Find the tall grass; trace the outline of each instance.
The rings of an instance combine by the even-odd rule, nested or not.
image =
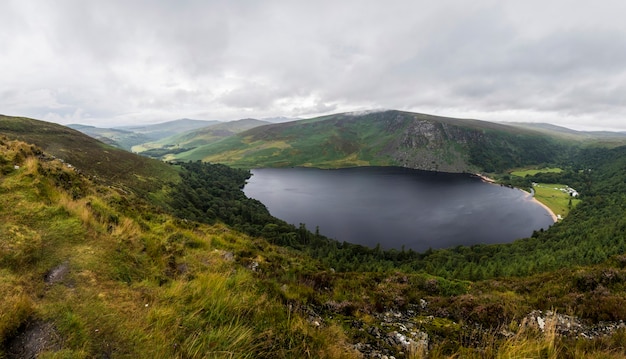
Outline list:
[[[0,296],[2,299],[2,305],[0,305],[0,339],[13,335],[20,326],[31,316],[35,309],[34,304],[25,289],[15,282],[16,278],[12,276],[4,271],[0,271]]]

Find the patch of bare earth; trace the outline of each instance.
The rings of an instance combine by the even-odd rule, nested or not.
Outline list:
[[[57,331],[53,325],[39,320],[29,320],[24,326],[20,328],[17,335],[8,342],[6,355],[10,359],[34,359],[40,354],[45,351],[56,351],[61,349],[60,338]]]

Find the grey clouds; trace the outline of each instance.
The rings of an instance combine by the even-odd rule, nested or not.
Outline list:
[[[336,112],[386,108],[493,121],[547,122],[578,129],[626,129],[626,23],[621,18],[626,12],[626,4],[621,1],[458,1],[198,1],[152,1],[8,0],[0,3],[0,49],[0,113],[30,117],[61,123],[82,123],[100,126],[160,122],[185,117],[210,120],[232,120],[247,117],[291,116],[308,117]]]

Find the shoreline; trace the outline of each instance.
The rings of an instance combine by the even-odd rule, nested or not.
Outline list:
[[[493,184],[497,184],[497,182],[493,179],[484,175],[483,175],[479,173],[475,173],[474,175],[479,178],[484,182]]]
[[[540,201],[531,193],[525,190],[518,188],[519,190],[523,192],[527,195],[527,200],[530,196],[530,200],[536,203],[545,209],[548,213],[552,219],[554,223],[558,223],[558,218],[554,211],[545,204]],[[475,173],[474,175],[482,180],[483,182],[493,184],[497,184],[497,182],[493,179],[479,173]]]
[[[540,201],[531,193],[525,190],[522,189],[518,189],[523,192],[527,195],[527,198],[530,197],[530,200],[538,204],[545,209],[546,209],[551,217],[554,223],[558,223],[558,218],[557,216],[552,209],[551,209],[545,204]]]

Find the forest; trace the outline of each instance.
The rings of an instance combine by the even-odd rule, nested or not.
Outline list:
[[[184,171],[183,180],[173,192],[171,206],[179,217],[210,223],[219,220],[251,235],[265,237],[272,243],[300,250],[311,255],[337,271],[366,271],[381,272],[393,270],[427,273],[451,279],[477,280],[506,276],[522,276],[550,271],[564,267],[600,263],[615,255],[626,252],[626,219],[622,214],[626,206],[626,146],[614,149],[596,148],[579,149],[558,163],[565,171],[558,173],[540,173],[522,178],[502,176],[502,183],[528,189],[531,182],[554,183],[566,183],[582,192],[583,202],[573,210],[565,220],[554,225],[548,230],[535,231],[531,237],[508,244],[463,246],[419,253],[412,250],[398,249],[384,250],[377,246],[373,248],[329,239],[310,229],[303,223],[296,227],[271,216],[263,204],[256,200],[247,198],[241,190],[250,175],[249,171],[196,161],[180,164]]]
[[[100,150],[98,142],[82,149],[82,157],[59,159],[36,146],[7,138],[0,140],[0,238],[1,292],[5,305],[0,308],[0,357],[26,358],[24,340],[39,332],[46,357],[179,357],[284,357],[355,358],[375,354],[413,358],[473,357],[618,358],[626,354],[623,321],[626,316],[626,249],[623,242],[624,225],[626,148],[578,150],[575,156],[544,165],[563,169],[559,172],[522,177],[503,174],[499,182],[523,187],[534,181],[566,183],[581,190],[582,201],[561,223],[511,244],[471,246],[419,252],[403,249],[383,250],[380,245],[372,248],[327,239],[303,223],[295,227],[271,216],[262,203],[246,197],[242,190],[251,173],[219,164],[192,162],[168,165],[136,156],[112,157],[113,149]],[[538,315],[546,320],[546,332],[530,326]],[[135,169],[132,175],[117,177],[129,168]],[[51,135],[57,142],[64,137],[55,132]],[[68,147],[76,139],[68,133]],[[412,341],[398,341],[401,334]]]

